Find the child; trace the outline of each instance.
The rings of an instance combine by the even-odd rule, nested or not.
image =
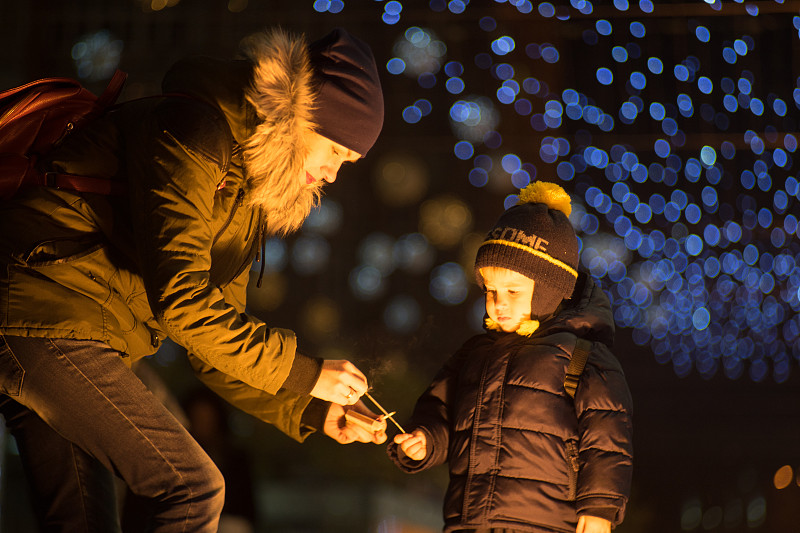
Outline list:
[[[411,433],[397,435],[388,450],[391,458],[403,471],[414,473],[445,462],[449,463],[450,480],[444,503],[445,532],[607,532],[623,520],[632,475],[631,398],[621,367],[609,350],[615,328],[608,298],[589,276],[576,272],[579,256],[577,238],[567,217],[571,210],[569,195],[553,183],[535,182],[521,191],[519,204],[505,211],[478,250],[475,266],[477,281],[486,292],[486,333],[471,338],[447,361],[417,403],[408,427]],[[591,341],[591,350],[573,400],[565,391],[564,380],[570,356],[579,338]]]

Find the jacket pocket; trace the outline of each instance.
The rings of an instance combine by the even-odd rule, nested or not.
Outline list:
[[[573,501],[576,499],[578,478],[580,468],[578,451],[576,442],[574,440],[570,440],[565,443],[568,477],[568,500]]]
[[[122,332],[132,331],[138,323],[127,302],[129,296],[125,290],[120,290],[120,269],[109,253],[108,247],[101,243],[74,254],[49,261],[28,261],[27,266],[60,286],[75,292],[97,303],[100,307],[108,310],[116,321],[117,328]],[[105,319],[100,316],[94,318],[94,326],[105,331],[108,326]]]
[[[3,336],[0,334],[0,392],[12,397],[18,397],[21,391],[24,375],[24,371],[15,355],[7,344]]]

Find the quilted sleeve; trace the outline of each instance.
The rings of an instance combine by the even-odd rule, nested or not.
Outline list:
[[[456,384],[458,371],[467,352],[466,345],[455,354],[449,358],[435,376],[426,391],[418,398],[411,417],[404,425],[404,429],[409,432],[419,429],[425,433],[428,446],[428,454],[423,460],[413,461],[403,455],[396,444],[390,443],[387,449],[389,456],[400,469],[409,473],[419,472],[447,462],[450,441],[451,409],[449,402]]]
[[[631,485],[633,461],[632,438],[632,398],[621,366],[605,345],[595,343],[577,390],[575,402],[580,434],[577,503],[578,515],[586,514],[608,518],[615,526],[623,520]]]

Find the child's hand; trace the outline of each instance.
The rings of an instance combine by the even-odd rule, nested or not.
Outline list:
[[[610,533],[611,529],[611,522],[602,518],[585,515],[579,518],[577,526],[576,533]]]
[[[424,459],[427,454],[427,443],[425,435],[421,430],[414,430],[412,434],[399,434],[394,437],[394,443],[398,444],[402,452],[411,459],[417,461]]]

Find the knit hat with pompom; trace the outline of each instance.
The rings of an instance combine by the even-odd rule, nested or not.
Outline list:
[[[571,297],[576,281],[579,258],[577,237],[568,217],[571,212],[570,196],[558,184],[536,181],[520,191],[518,204],[505,211],[491,230],[478,250],[475,265],[475,274],[480,287],[484,287],[480,269],[484,267],[501,267],[520,273],[534,281],[531,316],[534,320],[546,318],[555,312],[562,300]]]

